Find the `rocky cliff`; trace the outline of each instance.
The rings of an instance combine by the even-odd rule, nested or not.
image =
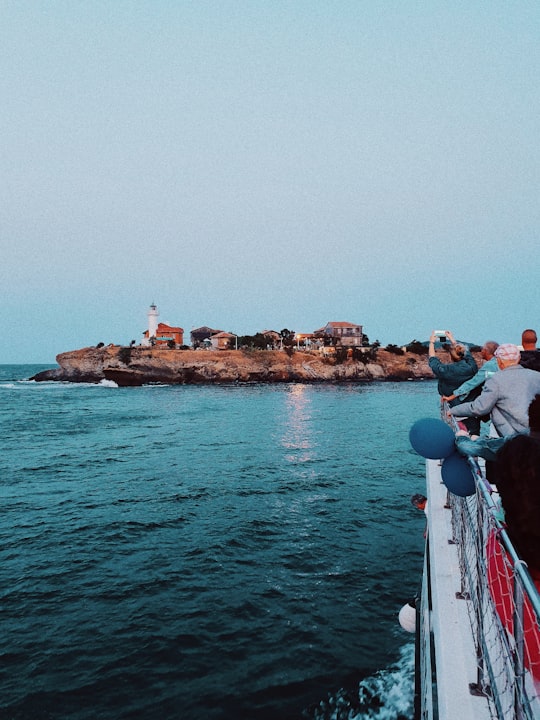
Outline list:
[[[240,351],[180,350],[165,348],[122,347],[111,345],[102,348],[91,347],[59,354],[56,358],[59,368],[40,373],[33,378],[38,381],[51,380],[78,382],[99,382],[105,379],[111,380],[122,386],[137,386],[149,383],[182,384],[264,382],[268,383],[289,382],[356,382],[378,380],[401,380],[433,378],[425,355],[421,356],[410,353],[399,355],[379,349],[374,360],[367,363],[349,360],[337,364],[333,358],[322,359],[316,351],[312,353],[297,351],[290,356],[281,351]]]

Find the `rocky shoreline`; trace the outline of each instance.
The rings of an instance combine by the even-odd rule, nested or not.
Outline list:
[[[152,383],[173,384],[288,383],[292,382],[313,383],[367,382],[372,381],[434,379],[428,365],[427,356],[406,352],[402,356],[380,348],[362,361],[350,359],[339,363],[335,358],[322,358],[318,352],[294,351],[291,356],[282,351],[244,350],[211,351],[207,350],[187,350],[109,345],[102,347],[90,347],[59,354],[56,358],[59,367],[41,372],[31,378],[37,381],[57,381],[98,383],[104,380],[114,381],[120,386],[139,386]]]

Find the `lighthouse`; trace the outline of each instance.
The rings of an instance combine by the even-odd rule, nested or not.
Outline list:
[[[158,325],[158,318],[159,314],[155,303],[152,303],[148,312],[148,338],[156,337]]]
[[[183,328],[179,327],[174,327],[164,323],[158,323],[158,318],[159,314],[155,303],[152,303],[148,311],[148,329],[143,334],[141,345],[146,347],[151,346],[167,346],[171,348],[183,345]]]

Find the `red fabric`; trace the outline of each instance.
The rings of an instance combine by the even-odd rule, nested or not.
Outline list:
[[[488,585],[497,611],[503,625],[508,632],[513,635],[513,612],[514,608],[513,597],[513,565],[497,536],[495,529],[488,537],[487,546],[487,567]],[[540,681],[540,631],[528,597],[525,597],[523,617],[524,621],[524,635],[525,639],[524,658],[525,666],[529,669],[536,680]],[[540,591],[540,577],[533,577],[536,588]]]

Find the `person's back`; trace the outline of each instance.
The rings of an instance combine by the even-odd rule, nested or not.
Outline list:
[[[460,343],[456,343],[450,331],[445,331],[450,343],[448,350],[450,356],[451,362],[447,363],[442,362],[437,356],[434,347],[436,334],[432,333],[429,345],[429,357],[428,362],[431,370],[438,380],[438,391],[441,396],[447,396],[452,395],[455,389],[463,383],[473,377],[478,369],[476,362],[466,347]]]
[[[535,420],[531,416],[531,435],[519,435],[507,440],[497,454],[497,488],[501,498],[507,533],[520,558],[527,563],[528,569],[536,587],[540,592],[540,524],[538,520],[540,513],[540,443],[537,430],[533,430]],[[512,561],[500,543],[495,530],[489,535],[486,552],[488,584],[498,613],[504,626],[510,634],[514,634],[515,607],[513,602],[514,584]],[[523,627],[525,643],[525,665],[532,673],[536,681],[540,681],[540,632],[537,620],[530,601],[525,597],[523,613]],[[540,394],[532,402],[528,412],[539,412],[533,406],[540,406]]]
[[[537,338],[536,332],[532,329],[525,329],[522,334],[522,347],[520,364],[524,367],[536,371],[540,371],[540,350],[536,348]]]
[[[529,426],[528,415],[528,408],[532,399],[540,390],[540,374],[519,365],[504,368],[504,372],[498,372],[487,381],[484,387],[484,392],[493,393],[497,398],[496,404],[491,408],[491,419],[495,428],[500,436],[506,436],[527,431]]]
[[[536,371],[540,371],[540,350],[536,348],[536,333],[532,330],[526,330],[522,336],[522,343],[523,349],[521,352],[521,357],[520,364],[524,367]],[[532,333],[528,337],[527,333]],[[535,341],[531,341],[533,337]]]
[[[540,492],[540,439],[530,435],[518,435],[507,441],[497,453],[498,473],[497,487],[500,494],[505,514],[505,519],[510,537],[520,556],[527,563],[532,574],[540,580]]]
[[[531,351],[521,351],[522,358],[520,364],[524,367],[536,371],[540,371],[540,350],[535,350]]]

